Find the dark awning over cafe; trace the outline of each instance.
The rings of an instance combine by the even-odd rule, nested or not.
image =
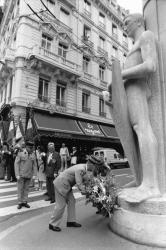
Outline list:
[[[34,118],[38,130],[49,131],[55,132],[59,132],[75,134],[79,134],[79,135],[83,134],[82,130],[80,128],[75,119],[61,117],[48,115],[39,113],[36,113]]]
[[[101,129],[106,136],[106,137],[113,138],[118,138],[118,135],[116,131],[115,127],[106,125],[99,125]]]

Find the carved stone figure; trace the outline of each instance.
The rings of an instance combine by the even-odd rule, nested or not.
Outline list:
[[[158,144],[156,137],[153,131],[150,120],[148,103],[151,97],[151,90],[150,86],[151,78],[156,71],[157,55],[156,44],[154,36],[152,32],[148,30],[145,30],[144,20],[141,14],[133,14],[127,16],[124,21],[124,27],[129,37],[133,38],[134,44],[130,52],[128,53],[124,67],[121,73],[126,94],[129,120],[134,133],[137,152],[137,158],[138,162],[136,171],[139,172],[139,187],[124,189],[121,195],[125,196],[125,201],[132,203],[139,203],[147,199],[160,196],[157,174]]]

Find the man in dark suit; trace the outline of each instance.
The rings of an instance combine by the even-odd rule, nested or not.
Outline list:
[[[49,144],[48,142],[48,150],[46,162],[46,167],[45,171],[46,177],[46,184],[48,195],[47,201],[50,201],[50,203],[54,203],[55,201],[55,195],[54,186],[53,182],[55,178],[58,174],[58,170],[60,169],[61,165],[61,161],[59,153],[55,151],[54,143],[50,142]]]
[[[88,160],[87,163],[83,164],[77,164],[67,169],[63,172],[55,179],[54,183],[56,200],[56,204],[52,215],[50,221],[49,225],[49,229],[55,231],[61,231],[60,227],[59,226],[61,222],[62,218],[66,205],[67,204],[67,208],[68,213],[67,220],[67,227],[81,227],[81,225],[80,224],[76,222],[75,209],[75,199],[73,194],[72,187],[76,184],[78,188],[81,192],[83,194],[85,194],[85,182],[87,181],[88,177],[88,172],[92,172],[93,175],[95,175],[98,169],[104,166],[105,166],[104,160],[98,158],[93,155],[91,155]]]

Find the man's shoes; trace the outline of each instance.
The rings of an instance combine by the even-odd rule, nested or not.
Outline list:
[[[21,209],[22,208],[22,204],[18,204],[17,209]]]
[[[101,214],[101,210],[97,210],[99,211],[96,211],[96,214]]]
[[[50,224],[49,225],[49,229],[53,231],[60,232],[61,230],[61,228],[59,227],[54,226]]]
[[[51,201],[51,198],[46,198],[45,201]]]
[[[27,208],[30,208],[30,205],[27,203],[24,203],[21,205]]]
[[[76,222],[67,222],[67,227],[81,227],[82,225]]]
[[[50,203],[55,203],[55,200],[51,200]]]

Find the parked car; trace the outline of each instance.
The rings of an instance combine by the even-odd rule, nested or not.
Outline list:
[[[112,169],[124,168],[128,168],[129,166],[127,158],[123,158],[115,149],[109,148],[102,148],[100,149],[94,150],[93,154],[96,156],[103,157],[104,159],[107,163]]]

